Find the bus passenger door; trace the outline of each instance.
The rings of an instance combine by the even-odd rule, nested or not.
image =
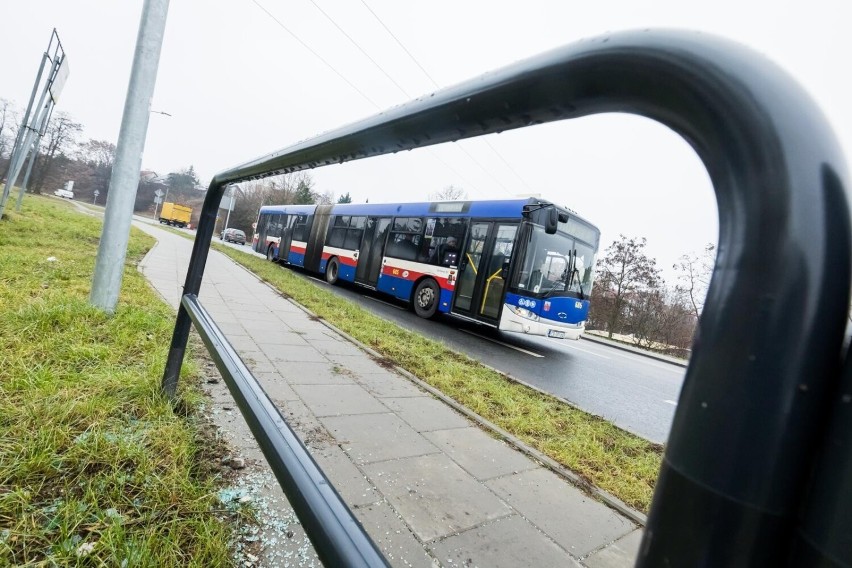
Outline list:
[[[288,263],[290,247],[292,236],[292,228],[296,215],[283,215],[282,222],[283,229],[281,233],[281,238],[279,244],[278,257],[280,261]]]
[[[376,287],[381,268],[385,242],[392,218],[386,217],[380,218],[368,217],[366,223],[358,258],[355,276],[355,281],[371,287]]]
[[[496,324],[499,318],[505,293],[505,284],[503,270],[510,260],[518,227],[517,223],[473,222],[463,256],[460,263],[452,312]]]

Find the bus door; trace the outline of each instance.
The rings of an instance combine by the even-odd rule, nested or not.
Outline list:
[[[292,228],[296,215],[283,215],[281,219],[281,227],[282,225],[281,238],[279,244],[278,255],[279,261],[288,262],[289,253],[292,236]]]
[[[499,320],[505,292],[504,270],[511,259],[515,238],[518,228],[518,223],[488,222],[473,221],[460,264],[454,299],[453,312],[465,316],[494,323]]]
[[[265,215],[259,218],[257,231],[258,235],[257,246],[256,252],[263,254],[267,254],[267,240],[274,227],[274,223],[276,222],[277,215]]]
[[[391,222],[391,217],[368,217],[366,223],[358,258],[355,276],[355,281],[370,287],[376,287],[381,268],[385,242]]]

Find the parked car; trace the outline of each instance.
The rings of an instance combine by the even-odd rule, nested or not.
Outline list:
[[[70,199],[74,199],[74,195],[73,191],[68,190],[60,188],[54,191],[54,195],[58,196],[58,197]]]
[[[237,243],[243,246],[246,242],[246,237],[245,233],[241,230],[232,228],[226,228],[222,233],[220,238],[226,242],[230,242]]]

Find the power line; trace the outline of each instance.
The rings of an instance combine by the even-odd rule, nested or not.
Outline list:
[[[348,40],[356,47],[360,50],[362,54],[366,57],[408,98],[412,98],[410,94],[398,83],[391,76],[388,72],[365,51],[342,27],[313,0],[309,0]]]
[[[344,76],[340,72],[287,27],[277,18],[256,0],[251,0],[292,37],[330,69],[339,77],[351,87],[366,100],[379,110],[380,106]]]
[[[251,0],[292,37],[348,84],[378,110],[382,108],[358,88],[333,66],[302,40],[256,0]],[[411,98],[410,94],[374,59],[327,13],[313,0],[309,0],[322,15],[327,19],[354,45],[360,50],[362,54],[394,84],[405,96]],[[464,154],[496,182],[507,194],[512,195],[505,185],[476,159],[467,149],[459,145],[458,147]],[[365,6],[408,55],[436,86],[438,86],[434,80],[389,29],[365,3]],[[442,159],[433,151],[429,150],[430,154],[443,165],[461,179],[470,187],[479,193],[483,193],[480,189],[454,168]]]
[[[441,88],[440,84],[436,81],[420,63],[417,59],[366,2],[365,0],[361,0],[361,2],[377,21],[381,25],[400,47],[431,82],[437,88]],[[506,166],[527,188],[532,193],[532,189],[526,181],[511,165],[505,158],[488,140],[483,138],[485,143],[500,159]],[[497,178],[486,169],[466,150],[463,147],[459,146],[474,162],[494,179],[507,193],[511,193]]]
[[[420,69],[432,82],[436,88],[441,88],[437,81],[433,78],[405,46],[385,24],[381,19],[370,7],[364,0],[360,1],[375,18],[379,23],[397,43]]]

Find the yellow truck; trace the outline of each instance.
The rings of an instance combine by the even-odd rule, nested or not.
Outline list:
[[[159,215],[159,222],[162,224],[166,224],[183,228],[190,223],[192,208],[169,202],[164,202]]]

